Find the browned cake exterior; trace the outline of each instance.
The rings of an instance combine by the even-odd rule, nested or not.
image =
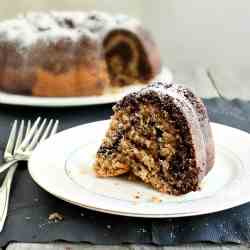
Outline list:
[[[201,181],[213,166],[214,162],[214,145],[209,120],[206,109],[201,99],[197,97],[189,90],[179,85],[163,83],[155,83],[136,93],[129,94],[114,106],[114,112],[109,129],[97,153],[95,167],[96,174],[101,177],[114,176],[127,173],[135,176],[159,191],[175,195],[185,194],[191,191],[195,191],[199,190]]]
[[[0,23],[0,89],[12,93],[39,96],[77,96],[100,95],[111,85],[125,85],[137,82],[145,82],[154,77],[161,69],[159,52],[151,37],[138,21],[121,15],[112,16],[99,12],[38,12],[34,12]],[[117,34],[122,34],[120,39]]]

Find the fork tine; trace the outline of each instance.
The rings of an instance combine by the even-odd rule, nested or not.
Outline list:
[[[21,143],[23,137],[24,127],[24,120],[22,120],[20,126],[20,127],[17,134],[16,144],[15,147],[14,152],[15,154],[17,150]]]
[[[12,127],[9,138],[7,144],[6,149],[4,153],[4,158],[5,158],[12,155],[12,153],[14,146],[16,133],[17,127],[17,120],[15,120],[12,126]]]
[[[39,142],[40,143],[45,140],[48,136],[50,130],[54,120],[52,119],[50,119],[49,123],[46,128],[46,129],[43,134]]]
[[[42,123],[39,128],[34,135],[34,136],[31,141],[29,145],[28,145],[26,150],[28,150],[28,151],[33,149],[36,145],[42,132],[45,125],[47,121],[47,119],[44,119]]]
[[[54,135],[57,131],[58,130],[59,120],[56,120],[56,121],[49,136],[50,137]]]
[[[26,131],[24,139],[25,138],[28,136],[28,135],[30,131],[31,127],[31,122],[32,121],[28,120]]]
[[[19,148],[22,150],[23,149],[27,146],[32,137],[36,131],[38,125],[41,119],[41,117],[38,117],[35,122],[33,126],[31,128],[26,137],[21,144]]]

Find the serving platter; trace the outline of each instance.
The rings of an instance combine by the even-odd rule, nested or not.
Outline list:
[[[216,123],[212,123],[212,129],[215,141],[216,157],[214,168],[209,173],[203,181],[201,187],[201,191],[193,192],[180,196],[170,196],[166,194],[160,193],[139,182],[132,182],[123,177],[101,178],[96,177],[93,170],[93,166],[95,154],[108,126],[109,121],[106,120],[93,123],[86,124],[66,130],[45,141],[36,148],[28,164],[29,171],[34,181],[46,191],[59,198],[76,205],[101,212],[126,216],[158,218],[191,216],[212,213],[238,206],[250,201],[250,191],[249,187],[250,173],[250,138],[249,134],[240,130]],[[139,194],[140,198],[136,198],[136,194]]]
[[[12,94],[0,91],[0,104],[17,105],[27,106],[50,107],[61,107],[80,106],[84,106],[105,104],[117,102],[119,100],[124,96],[129,93],[140,89],[146,85],[144,84],[135,84],[130,86],[113,89],[111,89],[103,94],[104,95],[96,96],[72,97],[41,97],[20,95]],[[164,66],[162,70],[152,81],[158,81],[162,80],[167,82],[172,81],[173,77],[169,69]]]

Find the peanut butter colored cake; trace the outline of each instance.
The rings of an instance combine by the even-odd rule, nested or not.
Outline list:
[[[113,107],[114,113],[111,120],[110,126],[96,156],[95,169],[96,175],[100,177],[116,176],[125,174],[138,178],[158,191],[174,195],[179,195],[199,190],[201,181],[213,166],[214,162],[214,145],[209,120],[206,109],[201,99],[197,97],[188,89],[178,85],[158,82],[151,84],[140,91],[126,96]]]
[[[77,96],[100,95],[110,86],[123,86],[138,82],[145,83],[159,73],[161,66],[159,52],[151,36],[137,20],[123,15],[110,15],[99,12],[32,12],[0,23],[0,89],[7,92],[19,94],[39,96]]]

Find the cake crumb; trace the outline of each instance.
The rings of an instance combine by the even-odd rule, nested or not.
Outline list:
[[[152,202],[157,204],[161,202],[162,202],[161,198],[157,196],[152,196],[151,199]]]
[[[136,199],[140,199],[140,192],[137,192],[132,196]]]
[[[49,221],[55,221],[53,222],[62,221],[64,218],[65,217],[61,214],[57,212],[53,213],[51,213],[48,218]]]

